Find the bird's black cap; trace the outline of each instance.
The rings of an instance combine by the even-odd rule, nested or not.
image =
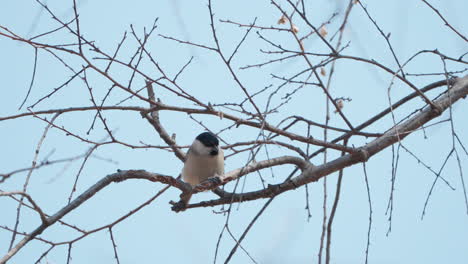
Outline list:
[[[219,145],[219,141],[216,136],[213,133],[209,132],[204,132],[197,136],[196,139],[198,140],[204,145],[208,147],[218,146]]]

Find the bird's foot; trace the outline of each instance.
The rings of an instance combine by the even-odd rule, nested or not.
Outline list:
[[[172,208],[171,206],[172,211],[176,212],[180,212],[185,210],[187,206],[187,205],[184,201],[180,200],[179,202],[170,201],[170,204],[172,204]]]
[[[194,189],[197,191],[203,191],[211,189],[213,189],[213,187],[216,187],[222,183],[221,179],[219,177],[215,176],[207,179],[196,185]]]

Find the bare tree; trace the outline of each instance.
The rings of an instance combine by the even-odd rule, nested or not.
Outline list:
[[[151,204],[157,203],[163,193],[169,192],[172,205],[181,197],[211,190],[219,197],[190,203],[184,208],[171,207],[180,214],[206,207],[205,213],[223,214],[224,222],[218,237],[213,238],[215,264],[221,256],[227,264],[240,248],[256,264],[256,259],[244,244],[244,239],[276,197],[305,190],[307,219],[320,214],[321,232],[318,249],[311,248],[310,258],[319,263],[331,263],[333,224],[339,204],[345,167],[362,166],[367,191],[369,215],[364,262],[368,262],[373,216],[373,204],[366,166],[384,150],[391,151],[391,181],[380,184],[390,187],[387,209],[388,234],[391,230],[396,176],[402,152],[433,175],[422,213],[423,217],[437,182],[462,193],[466,213],[468,208],[463,160],[468,156],[464,136],[455,125],[454,105],[461,104],[468,93],[466,50],[468,40],[447,15],[426,0],[418,1],[446,31],[444,36],[465,48],[465,52],[414,47],[415,51],[404,59],[387,31],[363,1],[352,0],[330,12],[320,21],[311,9],[316,4],[305,1],[273,1],[266,3],[271,16],[238,20],[235,14],[225,17],[214,12],[224,3],[208,0],[203,16],[206,20],[203,37],[192,37],[179,13],[183,37],[165,31],[160,25],[163,15],[142,31],[132,25],[111,48],[99,46],[100,40],[88,36],[79,4],[74,0],[70,7],[70,20],[43,1],[36,0],[41,16],[51,21],[43,32],[34,36],[21,35],[14,26],[0,25],[0,41],[16,43],[24,51],[34,50],[29,83],[18,109],[3,109],[0,117],[1,127],[8,127],[13,121],[23,124],[36,143],[21,156],[21,162],[31,162],[30,166],[6,171],[7,166],[0,167],[0,196],[14,203],[1,213],[15,219],[11,222],[1,220],[0,227],[8,236],[0,263],[6,263],[33,241],[46,245],[39,255],[30,257],[31,262],[46,263],[47,256],[60,248],[65,249],[67,263],[72,261],[73,246],[79,241],[92,240],[92,234],[108,231],[116,263],[121,263],[114,229]],[[119,167],[123,160],[137,158],[129,153],[149,153],[160,168],[175,157],[183,163],[190,139],[197,134],[193,127],[217,133],[226,152],[226,162],[232,170],[192,188],[177,176],[159,168],[152,172],[145,167],[96,175],[96,167]],[[114,183],[128,184],[130,179],[160,183],[163,188],[129,211],[106,224],[90,229],[65,218]],[[406,136],[427,138],[426,131],[440,127],[449,127],[446,139],[452,150],[439,158],[443,165],[438,169],[432,168],[407,142]],[[381,43],[374,49],[382,51],[382,58],[368,57],[357,51],[362,45],[351,41],[350,32],[357,30],[353,14],[366,21],[369,39]],[[232,232],[231,214],[241,202],[247,207],[254,200],[265,202],[252,219],[244,218],[245,230],[239,234]],[[64,180],[68,186],[67,195],[42,183],[41,190],[54,200],[36,199],[33,189],[40,175],[53,181]],[[379,75],[379,88],[358,80],[364,78],[342,67],[362,67],[367,69],[362,75]],[[322,192],[313,196],[322,200],[321,212],[309,205],[309,184],[323,187]],[[459,171],[460,182],[456,184],[442,175],[449,159]],[[63,239],[55,239],[53,228],[59,225],[74,233]],[[223,257],[219,252],[225,234],[232,238],[233,244]],[[151,128],[158,138],[142,140],[136,133]],[[22,223],[29,220],[31,210],[37,214],[35,222],[22,231]],[[425,69],[412,67],[426,61],[438,61],[437,65]],[[207,64],[218,69],[214,74],[205,72],[202,67]],[[127,157],[116,161],[113,152],[126,152]],[[95,175],[90,184],[81,185],[85,175]],[[354,102],[365,105],[366,112],[353,114],[358,107]],[[372,95],[377,92],[388,102],[385,106]],[[16,100],[7,92],[2,92],[5,100]],[[2,148],[2,156],[8,156],[12,149]],[[159,202],[169,215],[172,208]],[[58,176],[50,179],[52,171]],[[32,163],[29,156],[33,149]]]

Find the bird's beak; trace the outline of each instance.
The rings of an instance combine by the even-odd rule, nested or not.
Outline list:
[[[218,155],[219,151],[219,147],[217,146],[213,147],[213,148],[210,153],[210,155],[214,156],[217,155]]]

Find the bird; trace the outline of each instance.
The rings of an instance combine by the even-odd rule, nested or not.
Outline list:
[[[203,132],[197,136],[190,147],[185,160],[181,175],[184,182],[188,183],[193,187],[206,180],[224,174],[224,155],[223,151],[219,146],[219,140],[212,132]]]
[[[183,168],[181,173],[182,179],[185,183],[189,184],[193,187],[205,181],[213,180],[217,176],[224,174],[224,155],[223,151],[219,146],[219,140],[212,132],[203,132],[196,137],[189,149],[187,153]],[[192,192],[184,192],[180,196],[181,200],[178,202],[173,204],[172,211],[179,212],[185,210],[192,195]]]

